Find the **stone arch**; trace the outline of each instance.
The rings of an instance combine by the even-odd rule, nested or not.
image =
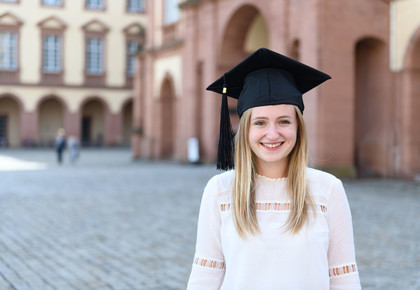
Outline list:
[[[122,131],[122,144],[126,146],[130,145],[131,141],[131,136],[133,129],[133,98],[128,98],[123,104],[121,108],[122,124],[121,133]]]
[[[250,54],[259,47],[269,47],[269,33],[267,23],[264,17],[256,6],[248,4],[245,4],[236,10],[229,19],[222,33],[221,46],[220,51],[221,69],[224,71],[232,67]]]
[[[159,120],[158,125],[159,143],[157,147],[159,151],[157,153],[158,158],[165,159],[169,159],[173,158],[174,153],[175,131],[176,126],[175,111],[175,102],[176,98],[175,93],[175,87],[173,79],[171,75],[167,73],[164,78],[160,87],[160,96],[158,100]]]
[[[420,128],[418,125],[420,122],[420,67],[420,29],[419,27],[412,37],[407,48],[404,58],[403,68],[400,74],[401,78],[401,93],[399,96],[399,115],[401,122],[398,132],[397,140],[401,140],[401,144],[398,144],[401,152],[400,160],[401,174],[407,177],[415,177],[420,175]]]
[[[220,61],[218,75],[221,75],[233,67],[238,63],[257,49],[261,47],[269,47],[269,43],[270,35],[265,17],[257,7],[249,4],[245,4],[235,10],[227,22],[222,34],[220,53]],[[229,98],[230,115],[233,129],[235,130],[240,122],[236,112],[237,101]]]
[[[359,176],[385,176],[389,174],[390,161],[389,140],[391,139],[389,131],[390,122],[391,88],[391,77],[389,68],[388,51],[387,43],[377,38],[371,37],[365,37],[356,42],[355,47],[355,110],[354,117],[355,123],[354,127],[355,129],[354,162]]]
[[[13,95],[7,94],[2,94],[0,97],[0,147],[16,147],[20,145],[21,137],[20,127],[21,125],[21,121],[22,103],[18,98]]]
[[[102,146],[105,144],[106,124],[106,117],[109,113],[109,109],[106,102],[102,98],[95,96],[85,98],[80,105],[81,123],[81,135],[80,137],[82,146]]]
[[[64,101],[59,97],[55,95],[47,95],[40,99],[37,103],[36,109],[38,117],[38,144],[41,146],[53,146],[56,133],[60,128],[64,128],[64,117],[67,107]]]

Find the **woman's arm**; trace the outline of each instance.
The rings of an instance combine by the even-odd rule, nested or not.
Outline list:
[[[336,179],[336,182],[332,185],[329,198],[328,207],[327,219],[329,227],[329,244],[328,255],[330,282],[330,289],[361,289],[358,271],[356,263],[355,254],[353,234],[352,219],[349,204],[341,181]]]
[[[217,198],[220,189],[218,188],[217,177],[213,177],[208,183],[204,191],[201,204],[198,224],[196,250],[191,273],[187,288],[189,290],[200,289],[198,290],[213,289],[219,289],[223,281],[225,270],[225,263],[221,245],[220,230],[221,222],[219,204]]]

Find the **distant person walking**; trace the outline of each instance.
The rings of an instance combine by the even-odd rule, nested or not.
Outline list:
[[[73,165],[76,162],[79,156],[80,148],[80,143],[76,136],[70,135],[67,141],[67,147],[69,151],[70,159]]]
[[[57,155],[57,160],[60,165],[62,162],[63,152],[66,146],[65,130],[62,128],[60,128],[57,132],[57,133],[55,141],[55,147]]]

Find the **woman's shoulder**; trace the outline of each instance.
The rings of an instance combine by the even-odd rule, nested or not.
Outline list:
[[[318,169],[307,167],[307,178],[310,180],[319,180],[333,182],[337,182],[339,179],[332,174],[329,173]]]
[[[209,180],[204,190],[203,199],[208,200],[217,200],[219,203],[224,202],[228,202],[230,198],[230,194],[232,189],[232,184],[234,176],[235,175],[233,170],[221,173],[214,176]]]
[[[231,170],[213,176],[208,182],[206,187],[210,187],[219,189],[219,191],[230,190],[233,180],[235,174],[235,170]]]
[[[312,192],[315,193],[317,192],[323,195],[328,193],[331,188],[335,185],[341,183],[341,182],[338,178],[331,174],[324,171],[312,168],[307,168],[307,176],[308,184]]]

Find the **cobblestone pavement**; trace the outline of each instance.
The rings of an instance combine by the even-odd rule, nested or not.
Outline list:
[[[67,158],[61,167],[55,163],[54,153],[46,150],[9,150],[0,150],[0,290],[13,289],[61,290],[72,289],[156,289],[185,289],[193,258],[197,218],[202,191],[208,179],[217,172],[213,166],[199,166],[141,161],[132,162],[128,149],[111,149],[84,150],[78,163],[70,165]],[[363,289],[420,289],[420,185],[401,181],[381,180],[353,180],[344,182],[352,210],[358,263]]]

